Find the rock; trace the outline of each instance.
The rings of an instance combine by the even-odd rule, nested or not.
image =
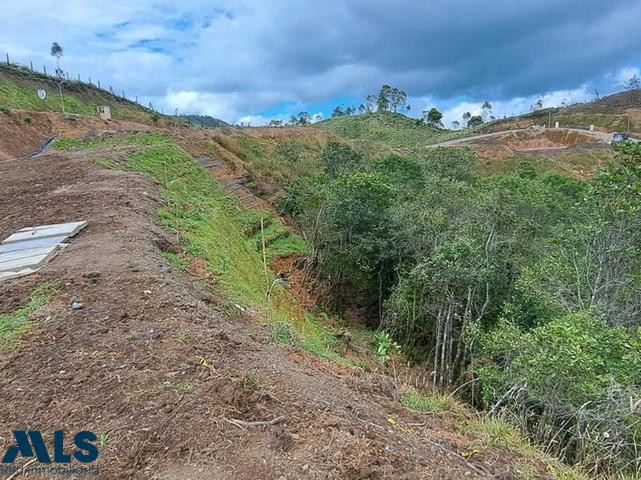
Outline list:
[[[73,310],[79,310],[84,308],[84,303],[78,300],[73,300],[71,303],[70,308]]]

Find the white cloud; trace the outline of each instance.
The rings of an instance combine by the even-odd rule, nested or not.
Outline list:
[[[537,101],[541,99],[544,108],[560,106],[583,102],[593,99],[595,95],[585,87],[575,89],[549,92],[542,95],[535,95],[524,97],[517,97],[512,99],[495,101],[488,99],[492,107],[490,114],[498,118],[502,118],[529,112]],[[425,99],[419,99],[417,104],[422,106],[421,111],[435,106],[443,112],[443,124],[450,129],[453,121],[458,121],[463,126],[463,114],[469,112],[473,115],[479,115],[483,113],[482,106],[484,101],[462,101],[453,103],[444,101],[442,106],[429,97]],[[417,111],[413,115],[417,116],[421,113]]]
[[[479,111],[478,101],[486,96],[503,99],[495,103],[496,116],[528,109],[535,91],[557,90],[601,79],[607,70],[622,78],[638,67],[620,70],[641,48],[636,18],[641,14],[641,3],[628,0],[611,0],[606,13],[599,10],[600,0],[578,0],[523,2],[496,0],[490,7],[471,0],[457,2],[402,0],[392,10],[384,0],[329,0],[312,6],[293,0],[181,0],[111,0],[107,9],[104,3],[79,0],[23,0],[3,3],[0,51],[28,65],[30,60],[38,67],[55,64],[48,51],[53,39],[64,46],[63,68],[75,77],[77,73],[164,108],[213,114],[232,122],[266,111],[285,104],[302,110],[329,103],[333,98],[362,97],[377,90],[385,82],[421,97],[423,102],[412,101],[413,115],[419,115],[423,104],[436,103],[445,113],[448,124],[465,109]],[[448,100],[462,94],[469,104]]]
[[[614,75],[614,79],[616,83],[619,87],[625,87],[626,83],[634,76],[641,77],[641,72],[639,68],[631,66],[633,67],[626,67],[621,69]]]

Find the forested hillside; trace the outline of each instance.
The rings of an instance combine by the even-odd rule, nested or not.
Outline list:
[[[638,452],[641,430],[638,400],[641,394],[641,248],[641,153],[638,145],[627,144],[619,148],[619,165],[599,172],[587,182],[552,172],[538,172],[526,162],[513,171],[483,178],[474,173],[476,157],[466,149],[436,149],[421,155],[369,155],[342,143],[329,142],[316,159],[323,168],[319,174],[300,174],[287,188],[280,207],[299,221],[314,252],[308,261],[317,287],[327,289],[326,300],[339,310],[359,305],[368,307],[365,316],[373,326],[390,333],[404,353],[433,373],[433,385],[461,394],[479,408],[508,415],[536,441],[572,463],[579,463],[594,473],[635,472],[641,467]]]

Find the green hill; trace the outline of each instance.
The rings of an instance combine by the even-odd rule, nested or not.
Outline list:
[[[180,115],[180,117],[188,122],[193,125],[198,126],[212,128],[214,128],[228,126],[230,125],[226,122],[217,118],[206,115]]]
[[[315,124],[315,128],[322,128],[346,139],[368,142],[381,142],[393,148],[411,148],[424,146],[458,136],[460,133],[431,126],[417,120],[398,113],[388,112],[377,112],[351,116],[345,116],[335,117]]]
[[[0,64],[0,109],[24,109],[28,110],[61,112],[62,108],[59,95],[58,79],[31,70],[23,66]],[[152,124],[164,123],[165,117],[128,99],[113,94],[94,85],[73,80],[63,82],[61,86],[64,100],[65,113],[96,116],[98,106],[105,105],[110,107],[113,120],[129,120]],[[45,89],[47,93],[46,100],[40,100],[36,93],[38,89]]]

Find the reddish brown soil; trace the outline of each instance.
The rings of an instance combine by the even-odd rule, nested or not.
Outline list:
[[[508,158],[517,153],[526,152],[531,153],[543,152],[548,154],[574,147],[597,145],[601,142],[596,141],[594,137],[578,132],[565,130],[561,131],[549,130],[533,130],[510,132],[500,135],[475,140],[467,145],[482,157],[497,160]]]
[[[453,479],[485,477],[515,478],[516,455],[494,447],[466,461],[460,454],[475,440],[455,432],[456,419],[414,413],[400,406],[398,399],[402,387],[387,376],[337,367],[295,347],[273,342],[268,329],[240,312],[222,298],[212,278],[207,283],[173,267],[163,257],[162,250],[180,251],[176,238],[161,228],[155,216],[160,187],[146,176],[130,172],[106,170],[92,164],[90,154],[51,151],[29,160],[7,158],[26,153],[6,139],[17,133],[28,139],[46,131],[46,122],[33,132],[0,124],[1,146],[11,145],[0,159],[0,239],[25,226],[85,219],[90,226],[71,241],[70,246],[36,274],[0,283],[0,314],[10,312],[26,302],[32,289],[48,280],[60,285],[49,304],[31,315],[32,329],[11,346],[0,349],[0,397],[4,405],[0,424],[0,451],[10,445],[12,429],[42,430],[47,435],[59,429],[72,433],[83,429],[106,435],[96,466],[102,470],[99,478],[211,479],[417,479],[422,478]],[[282,416],[286,419],[274,426],[239,427],[230,420],[269,420]],[[82,310],[70,310],[72,298],[85,302]],[[532,465],[545,476],[545,465]]]

